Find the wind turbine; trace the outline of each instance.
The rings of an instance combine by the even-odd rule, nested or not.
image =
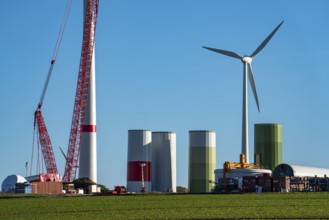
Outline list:
[[[245,154],[246,158],[246,163],[249,163],[249,157],[248,153],[249,149],[248,142],[248,103],[247,82],[247,78],[249,78],[250,86],[251,86],[258,110],[260,112],[259,102],[258,100],[256,88],[254,79],[251,65],[252,59],[264,48],[274,35],[283,23],[285,21],[282,21],[270,34],[258,47],[250,56],[246,55],[242,56],[230,51],[213,48],[203,46],[203,48],[231,57],[236,58],[241,60],[243,64],[243,99],[242,122],[242,154]]]

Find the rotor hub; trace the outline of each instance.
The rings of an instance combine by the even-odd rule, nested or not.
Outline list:
[[[252,58],[247,56],[246,56],[242,58],[242,60],[245,64],[246,63],[250,64],[252,62]]]

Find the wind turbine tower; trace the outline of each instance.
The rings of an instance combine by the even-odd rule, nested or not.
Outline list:
[[[89,84],[88,96],[85,115],[84,120],[82,127],[82,131],[80,148],[79,169],[79,178],[86,177],[93,181],[97,183],[97,160],[96,123],[96,95],[95,72],[95,45],[93,50],[90,73]],[[86,15],[87,5],[90,0],[84,0],[84,23],[87,20]]]
[[[95,67],[94,48],[96,28],[98,13],[99,0],[84,0],[84,11],[83,34],[79,71],[75,97],[70,135],[68,148],[68,152],[66,156],[66,162],[63,181],[66,182],[71,182],[75,179],[77,170],[79,167],[79,178],[86,177],[97,183],[97,167],[96,144],[96,115],[95,72]]]
[[[257,106],[259,113],[260,109],[257,94],[255,83],[252,70],[251,64],[252,60],[266,45],[271,39],[283,23],[285,21],[282,21],[270,34],[258,47],[250,56],[246,55],[242,57],[234,52],[230,51],[213,48],[207,47],[202,47],[204,48],[224,55],[239,59],[243,62],[243,93],[242,116],[242,154],[245,154],[246,158],[246,162],[249,163],[249,157],[248,134],[248,91],[247,84],[248,78]]]

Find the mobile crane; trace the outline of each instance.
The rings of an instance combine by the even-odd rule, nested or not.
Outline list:
[[[33,156],[34,140],[35,132],[37,128],[38,143],[38,147],[40,143],[43,158],[45,162],[46,172],[49,174],[58,174],[58,170],[57,167],[50,137],[43,117],[42,110],[43,103],[48,86],[53,70],[56,60],[61,44],[66,25],[70,10],[72,2],[72,0],[68,0],[66,6],[65,11],[60,28],[56,42],[54,50],[50,63],[50,65],[45,83],[43,89],[40,100],[34,114],[34,132],[33,136],[31,166],[30,171],[30,175],[32,175]],[[56,181],[61,181],[60,175],[56,175]],[[37,172],[40,173],[39,167],[39,161],[38,159]]]

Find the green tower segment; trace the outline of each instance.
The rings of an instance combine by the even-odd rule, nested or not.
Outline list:
[[[254,161],[257,165],[258,163],[273,171],[276,166],[282,163],[282,124],[254,124],[254,151],[255,159]]]
[[[210,192],[214,182],[214,171],[216,167],[216,133],[213,131],[201,130],[203,131],[190,131],[189,134],[189,191],[192,193],[199,193]]]

